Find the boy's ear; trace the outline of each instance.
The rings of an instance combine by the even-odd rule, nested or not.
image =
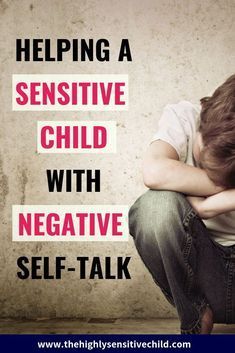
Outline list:
[[[200,152],[201,152],[204,146],[203,144],[201,132],[198,132],[198,144]]]
[[[196,134],[194,143],[193,148],[193,155],[196,162],[196,165],[199,166],[200,154],[203,148],[202,137],[200,132],[196,132],[198,133]]]

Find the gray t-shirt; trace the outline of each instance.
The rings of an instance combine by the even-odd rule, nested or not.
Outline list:
[[[153,137],[152,142],[156,140],[161,140],[170,144],[176,151],[179,157],[179,160],[187,164],[194,166],[193,149],[193,144],[195,139],[196,133],[198,130],[200,119],[200,105],[194,104],[187,101],[181,101],[176,104],[169,104],[164,108],[163,113],[158,123],[158,129],[156,133]],[[209,229],[214,240],[224,246],[230,246],[235,244],[235,211],[231,211],[203,221],[207,227]]]

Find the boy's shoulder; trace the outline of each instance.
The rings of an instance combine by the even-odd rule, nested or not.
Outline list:
[[[200,114],[201,107],[200,104],[189,102],[191,101],[184,100],[182,100],[177,103],[171,103],[166,105],[166,108],[174,110],[177,113],[186,113],[188,112]]]
[[[173,118],[179,120],[181,124],[186,125],[190,124],[191,125],[198,127],[200,119],[200,114],[201,108],[200,104],[193,103],[189,101],[185,100],[182,100],[177,103],[173,103],[165,105],[165,110],[168,114],[173,116],[176,118]]]

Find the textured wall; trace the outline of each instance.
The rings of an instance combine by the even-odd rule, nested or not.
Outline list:
[[[234,71],[235,0],[138,0],[72,1],[46,0],[35,1],[0,0],[1,56],[1,137],[0,162],[1,196],[0,316],[33,317],[162,317],[175,315],[138,258],[131,239],[128,244],[98,243],[11,243],[11,204],[131,204],[145,189],[142,183],[140,171],[142,155],[155,129],[157,121],[165,104],[183,99],[195,101],[212,90]],[[11,77],[13,73],[128,73],[130,85],[130,108],[128,112],[83,113],[63,112],[53,113],[41,112],[11,112]],[[118,125],[118,153],[113,155],[36,155],[36,120],[72,120],[74,117],[83,120],[116,120]],[[21,281],[16,278],[16,258],[23,255],[54,256],[64,255],[70,258],[78,256],[123,256],[132,255],[130,270],[133,278],[129,281],[99,280],[78,281],[73,273],[69,273],[60,281]],[[134,62],[128,63],[118,63],[112,55],[109,63],[73,63],[69,60],[59,63],[15,63],[15,40],[21,38],[108,38],[112,48],[117,48],[121,38],[129,38]],[[48,193],[45,170],[54,168],[101,169],[102,189],[100,193],[62,194]]]

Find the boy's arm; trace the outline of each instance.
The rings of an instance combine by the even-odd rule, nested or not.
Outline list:
[[[143,177],[145,185],[151,189],[162,190],[170,190],[184,193],[189,195],[202,196],[209,196],[217,193],[223,190],[223,189],[215,185],[208,177],[205,171],[199,168],[187,165],[179,160],[176,150],[169,144],[160,140],[156,140],[149,147],[144,158],[143,165]]]
[[[231,190],[226,190],[219,193],[215,195],[210,196],[206,198],[199,197],[189,196],[187,198],[190,203],[200,217],[206,219],[211,218],[220,214],[227,212],[234,211],[235,209],[235,189],[229,189]]]

